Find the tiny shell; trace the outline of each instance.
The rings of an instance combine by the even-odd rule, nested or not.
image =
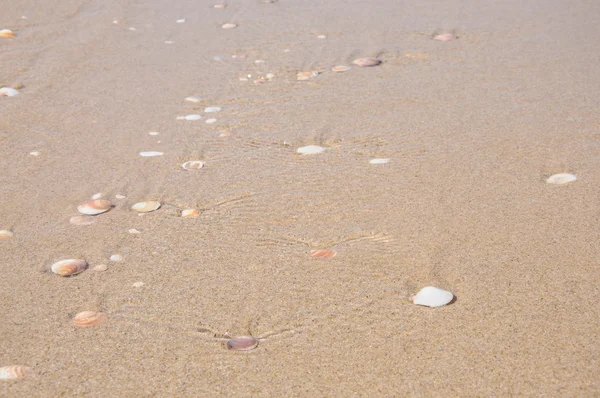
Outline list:
[[[62,276],[67,277],[79,274],[87,269],[88,265],[86,261],[82,259],[68,259],[66,260],[62,260],[53,264],[51,267],[52,272],[58,275]]]
[[[132,286],[138,288],[143,286],[146,284],[143,282],[139,281],[134,283],[133,282]]]
[[[78,211],[83,214],[88,215],[95,215],[103,213],[111,209],[112,204],[109,200],[105,200],[99,199],[101,200],[92,200],[84,203],[78,206]]]
[[[331,68],[332,71],[337,72],[345,72],[350,70],[352,68],[349,66],[343,65],[339,65]]]
[[[161,207],[161,203],[157,201],[146,201],[144,202],[139,202],[133,205],[132,209],[140,213],[141,213],[151,212],[156,210]]]
[[[381,60],[374,58],[368,57],[366,58],[361,58],[357,59],[352,63],[354,64],[361,67],[373,67],[381,64],[382,62]]]
[[[127,197],[125,196],[120,194],[116,194],[115,197],[115,198],[119,199],[123,199]]]
[[[185,116],[184,115],[184,120],[190,121],[194,121],[199,120],[203,117],[202,116],[198,114],[190,114]]]
[[[318,146],[314,145],[310,145],[308,146],[301,147],[297,149],[297,152],[304,155],[315,154],[321,153],[325,151],[325,148]]]
[[[107,270],[108,270],[108,266],[105,264],[99,264],[92,268],[91,270],[97,272],[103,272]]]
[[[298,72],[297,75],[297,80],[301,81],[305,81],[317,76],[318,76],[319,72],[317,71],[305,71],[301,72]]]
[[[390,162],[390,158],[372,158],[374,159],[370,159],[369,162],[371,164],[386,164]]]
[[[559,174],[555,174],[549,177],[546,181],[547,183],[552,184],[564,184],[575,181],[577,178],[575,175],[566,173],[561,173]]]
[[[194,161],[188,161],[181,164],[181,167],[186,170],[197,169],[204,167],[204,163],[202,161],[196,160]]]
[[[163,156],[164,154],[163,152],[153,151],[145,151],[138,154],[143,157],[150,157]]]
[[[110,260],[116,262],[122,261],[123,259],[122,255],[118,254],[113,254],[115,255],[111,255]]]
[[[205,113],[212,113],[221,111],[221,107],[216,106],[212,106],[210,107],[206,107],[204,110]]]
[[[70,223],[74,225],[89,225],[97,221],[95,217],[84,215],[78,215],[80,216],[75,216],[70,218]]]
[[[180,19],[176,20],[176,23],[184,23],[187,21],[184,19]]]
[[[134,228],[130,229],[127,231],[131,234],[138,234],[142,233],[138,230]]]
[[[91,199],[96,200],[96,199],[100,199],[103,195],[102,193],[98,193],[94,194],[91,198]]]
[[[1,88],[0,89],[0,97],[6,96],[10,97],[18,95],[20,93],[15,89],[7,87],[3,87]]]
[[[31,369],[28,367],[20,365],[12,365],[0,367],[0,380],[14,380],[21,379],[29,373]]]
[[[226,8],[227,5],[225,4],[216,4],[212,7],[218,9],[222,9]]]
[[[185,209],[181,211],[181,217],[189,218],[193,218],[198,216],[199,214],[199,210],[194,208],[190,209]]]
[[[35,157],[41,156],[39,155],[42,154],[38,151],[33,151],[28,154],[31,155]]]
[[[450,292],[436,287],[428,286],[420,290],[413,298],[414,304],[426,306],[431,307],[438,307],[443,306],[449,303],[454,299],[454,295]]]
[[[98,325],[102,323],[107,320],[107,315],[101,312],[89,311],[83,311],[76,314],[72,321],[75,326],[82,328],[90,327]]]
[[[212,124],[216,122],[218,120],[214,118],[209,118],[211,119],[207,119],[205,122],[205,123],[210,124]]]
[[[330,258],[334,257],[337,253],[333,250],[323,249],[320,249],[316,250],[312,250],[311,252],[311,256],[317,258]]]
[[[8,239],[14,236],[14,234],[12,231],[8,230],[0,230],[0,240],[4,239]]]
[[[231,23],[226,23],[221,26],[224,29],[232,29],[237,27],[238,25]]]
[[[439,34],[433,37],[434,40],[443,41],[450,41],[455,39],[457,37],[450,33],[445,33],[443,34]]]
[[[161,133],[159,132],[154,131],[147,133],[152,136],[157,136]]]
[[[0,38],[11,38],[15,36],[14,32],[9,29],[3,29],[1,30],[0,31]]]
[[[253,337],[249,336],[240,336],[232,338],[227,341],[227,348],[231,350],[242,351],[246,351],[254,349],[258,346],[259,340]]]

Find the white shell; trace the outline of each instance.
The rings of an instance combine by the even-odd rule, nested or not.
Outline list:
[[[451,292],[436,287],[428,286],[420,290],[413,298],[414,304],[426,306],[431,307],[438,307],[443,306],[447,304],[453,300],[454,296]]]
[[[20,379],[26,376],[31,369],[29,367],[18,365],[12,365],[0,367],[0,380],[15,380]]]
[[[112,204],[109,200],[97,199],[95,200],[91,200],[81,204],[77,207],[78,211],[82,214],[89,215],[95,215],[103,213],[108,211],[112,208]]]
[[[232,29],[237,27],[237,25],[232,23],[226,23],[221,26],[224,29]]]
[[[140,281],[136,282],[131,285],[134,287],[139,288],[145,285],[145,283]]]
[[[198,103],[202,101],[202,99],[200,97],[196,96],[190,96],[185,98],[186,101],[194,103]]]
[[[209,118],[211,119],[207,119],[205,122],[205,123],[210,124],[212,124],[216,122],[218,120],[214,118]]]
[[[195,161],[187,161],[181,164],[181,167],[186,170],[197,169],[204,167],[204,163],[203,162],[198,160],[193,160]]]
[[[0,240],[3,239],[8,239],[14,236],[14,234],[12,231],[8,230],[0,230]]]
[[[1,88],[0,89],[0,97],[5,96],[11,97],[19,94],[19,92],[15,89],[7,87],[3,87]]]
[[[179,19],[175,22],[178,23],[184,23],[187,21],[184,19]]]
[[[110,258],[111,261],[118,262],[123,260],[123,257],[119,254],[113,254],[115,255],[111,255]]]
[[[161,133],[160,132],[154,131],[147,133],[152,136],[157,136]]]
[[[566,173],[561,173],[559,174],[555,174],[549,177],[546,181],[547,183],[552,184],[563,184],[571,182],[576,180],[577,178],[575,175]]]
[[[139,202],[133,205],[132,209],[140,213],[144,213],[154,211],[161,207],[161,203],[157,201],[146,201],[144,202]]]
[[[140,152],[139,154],[143,157],[153,157],[165,155],[164,154],[163,152],[153,151],[146,151],[144,152]]]
[[[391,158],[376,158],[369,160],[369,163],[372,164],[385,164],[389,163],[390,159]]]
[[[304,155],[315,154],[321,153],[325,151],[325,148],[318,146],[314,145],[310,145],[308,146],[301,147],[297,149],[297,152]]]
[[[205,113],[212,113],[221,111],[221,107],[213,106],[209,107],[206,107],[204,110]]]
[[[184,120],[190,121],[194,121],[199,120],[203,117],[202,116],[198,114],[190,114],[185,116],[184,115]]]

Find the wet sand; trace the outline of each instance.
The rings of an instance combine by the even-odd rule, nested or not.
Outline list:
[[[600,132],[597,22],[600,4],[589,1],[352,1],[230,1],[223,10],[206,1],[0,1],[0,27],[14,30],[16,37],[0,40],[0,85],[19,89],[17,97],[0,97],[0,229],[10,229],[15,236],[0,241],[0,367],[15,364],[31,367],[31,373],[17,381],[0,380],[0,395],[10,396],[207,396],[595,396],[599,394],[599,240]],[[70,225],[79,205],[99,192],[115,206],[90,225]],[[413,305],[409,298],[428,284],[454,292],[457,301],[438,309]],[[63,278],[49,271],[54,261],[83,257],[92,267],[104,263],[109,269]],[[86,310],[106,313],[104,324],[78,329],[70,319]],[[258,347],[246,352],[227,350],[226,338],[245,335],[259,338]],[[140,216],[130,206],[144,200],[160,200],[162,208]],[[575,173],[577,180],[561,186],[544,182],[555,173]],[[353,59],[376,56],[383,64],[369,69],[352,65]],[[310,144],[325,147],[323,154],[299,155],[296,149]],[[181,162],[203,160],[204,168],[184,171]],[[316,249],[335,250],[334,258],[311,258]],[[179,217],[186,207],[201,210],[197,218]],[[297,72],[321,72],[307,81],[297,81]],[[436,34],[452,33],[454,41],[432,40]],[[176,120],[188,114],[201,114],[200,121]],[[160,151],[164,156],[141,157],[141,151]],[[348,72],[331,72],[335,65],[353,66]],[[390,158],[388,164],[368,164],[372,158]],[[193,94],[203,99],[198,104],[183,100]],[[203,113],[208,106],[221,106],[221,112]]]

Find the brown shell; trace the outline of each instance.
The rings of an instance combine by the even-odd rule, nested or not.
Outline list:
[[[227,341],[227,348],[231,350],[242,351],[246,351],[251,350],[257,347],[259,343],[259,340],[253,337],[249,336],[240,336],[238,337],[234,337]]]
[[[20,365],[10,365],[8,366],[0,367],[0,380],[15,380],[20,379],[24,377],[32,370],[28,367]]]
[[[111,201],[103,199],[94,200],[88,201],[78,206],[78,211],[83,214],[88,215],[95,215],[103,213],[111,209],[112,205]]]
[[[82,328],[90,327],[98,325],[102,323],[107,319],[107,315],[101,312],[89,311],[83,311],[76,314],[72,321],[75,326]]]
[[[82,259],[68,259],[55,262],[51,267],[52,272],[58,275],[66,277],[75,275],[80,273],[86,270],[88,266],[87,262]]]

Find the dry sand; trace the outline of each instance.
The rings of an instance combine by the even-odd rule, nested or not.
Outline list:
[[[31,367],[34,373],[15,381],[0,381],[0,395],[12,397],[87,396],[599,396],[600,365],[599,288],[600,87],[598,26],[600,2],[586,0],[298,1],[230,0],[225,9],[215,9],[210,1],[1,0],[0,26],[17,32],[13,39],[0,39],[0,86],[20,87],[16,97],[0,97],[0,229],[12,229],[14,237],[0,241],[0,366],[19,364]],[[79,205],[99,192],[116,206],[87,227],[69,224]],[[457,301],[437,309],[413,305],[408,298],[427,284],[453,291]],[[67,258],[85,258],[91,266],[106,264],[109,270],[63,278],[48,271],[52,263]],[[103,324],[81,330],[70,319],[83,310],[104,311],[109,317]],[[237,352],[226,349],[226,335],[262,337],[254,351]],[[332,73],[331,66],[349,65],[358,57],[379,57],[381,66]],[[161,200],[163,207],[141,217],[129,208],[141,200]],[[549,174],[575,173],[578,180],[561,186],[544,183]],[[323,145],[325,153],[302,156],[295,149],[307,145]],[[185,171],[179,165],[188,159],[205,161],[203,169]],[[334,258],[311,258],[313,249],[334,249]],[[180,218],[178,209],[201,208],[198,218]],[[298,71],[323,72],[307,81],[296,81]],[[431,40],[440,33],[453,33],[456,41]],[[186,114],[202,114],[202,121],[175,120]],[[140,151],[164,151],[161,157],[140,157]],[[391,158],[390,164],[370,165],[371,158]],[[221,106],[222,112],[203,114],[206,106]],[[183,101],[192,94],[203,98],[199,104]],[[122,254],[123,262],[109,261],[112,254]],[[271,72],[275,78],[253,84]],[[222,30],[225,22],[239,26]]]

